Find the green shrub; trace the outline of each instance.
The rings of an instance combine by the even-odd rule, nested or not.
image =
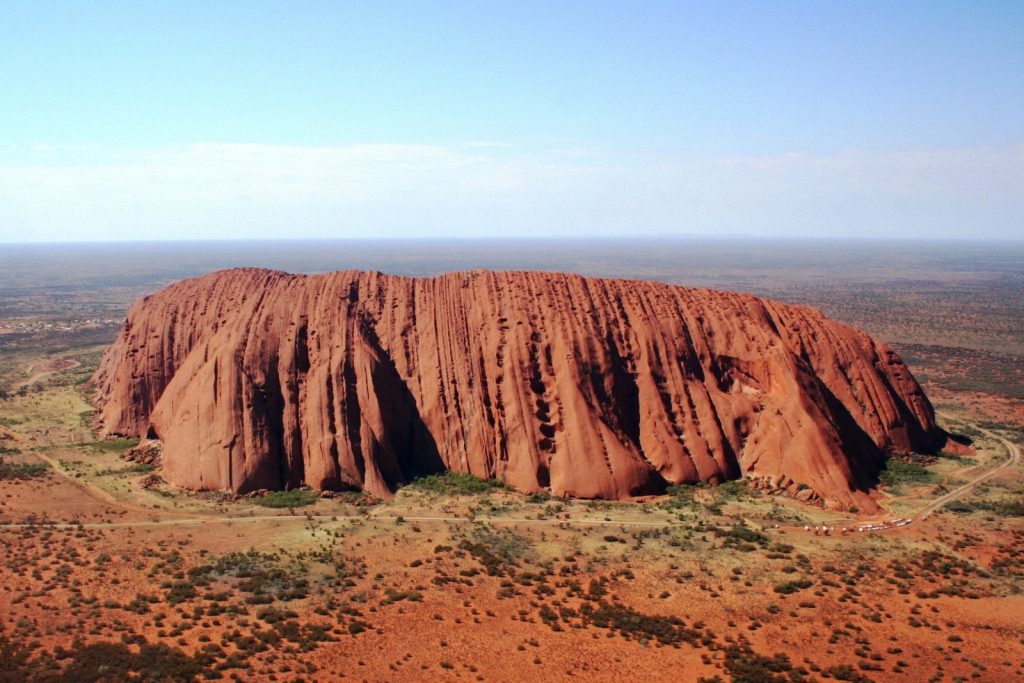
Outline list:
[[[116,439],[100,440],[89,442],[82,442],[74,445],[78,447],[85,447],[104,452],[123,452],[138,445],[139,439]]]
[[[777,584],[774,588],[774,592],[781,594],[791,594],[810,587],[813,585],[811,581],[807,579],[801,579],[794,581],[788,581]]]
[[[670,485],[665,492],[671,497],[663,503],[664,507],[669,508],[679,508],[690,507],[696,504],[695,498],[697,487],[690,484]]]
[[[495,479],[482,479],[471,474],[451,471],[416,478],[406,488],[442,495],[477,495],[508,488],[503,483]]]
[[[724,530],[715,529],[716,536],[724,537],[750,543],[763,543],[768,541],[768,537],[764,534],[743,524],[738,524],[734,526]]]
[[[263,507],[274,508],[288,508],[301,507],[311,505],[319,499],[319,495],[314,491],[307,489],[293,489],[285,491],[277,491],[257,499],[257,503]]]
[[[44,463],[9,463],[0,457],[0,480],[26,480],[38,478],[45,476],[49,473],[49,466]]]
[[[746,497],[750,493],[750,489],[746,480],[738,479],[724,482],[715,488],[716,500],[720,503],[732,500],[740,500]]]
[[[125,467],[117,469],[106,469],[95,472],[97,476],[103,476],[129,474],[147,474],[152,472],[156,469],[156,465],[149,463],[138,462],[140,463],[132,463]]]
[[[801,681],[806,680],[803,674],[796,670],[786,654],[780,653],[767,657],[754,652],[745,644],[730,644],[725,651],[725,665],[733,683],[787,683],[791,681]]]
[[[1001,500],[999,501],[983,503],[984,508],[1000,516],[1007,517],[1024,517],[1024,501],[1018,500]]]

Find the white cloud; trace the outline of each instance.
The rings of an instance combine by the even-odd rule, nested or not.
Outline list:
[[[200,144],[154,149],[61,148],[41,146],[0,149],[0,241],[159,238],[512,236],[722,232],[761,235],[958,237],[969,236],[1024,238],[1024,145],[990,148],[857,152],[820,156],[798,153],[759,157],[615,156],[591,148],[525,152],[503,143],[474,142],[455,145],[359,145],[324,147],[245,144]]]

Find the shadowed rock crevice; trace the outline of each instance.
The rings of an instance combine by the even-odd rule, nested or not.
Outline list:
[[[445,471],[446,467],[432,435],[423,420],[412,393],[397,371],[393,361],[380,344],[371,328],[362,334],[374,360],[370,378],[380,417],[380,432],[375,435],[375,452],[382,465],[381,469],[386,483],[391,491],[418,477]]]

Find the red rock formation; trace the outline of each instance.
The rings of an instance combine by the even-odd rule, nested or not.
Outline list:
[[[522,491],[548,488],[557,495],[614,499],[661,491],[667,483],[721,481],[742,476],[835,506],[874,507],[866,494],[887,452],[934,449],[943,440],[926,397],[896,353],[863,333],[824,318],[817,310],[738,294],[676,287],[654,282],[597,279],[553,273],[471,271],[422,280],[354,271],[311,276],[239,268],[180,282],[136,303],[94,377],[104,433],[158,437],[164,442],[163,467],[166,480],[189,488],[247,490],[308,485],[318,489],[358,488],[382,496],[419,474],[448,469],[497,478]]]

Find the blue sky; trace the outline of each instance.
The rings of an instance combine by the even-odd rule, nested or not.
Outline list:
[[[423,2],[300,2],[7,2],[0,5],[0,241],[168,238],[713,234],[1024,238],[1024,2]]]

